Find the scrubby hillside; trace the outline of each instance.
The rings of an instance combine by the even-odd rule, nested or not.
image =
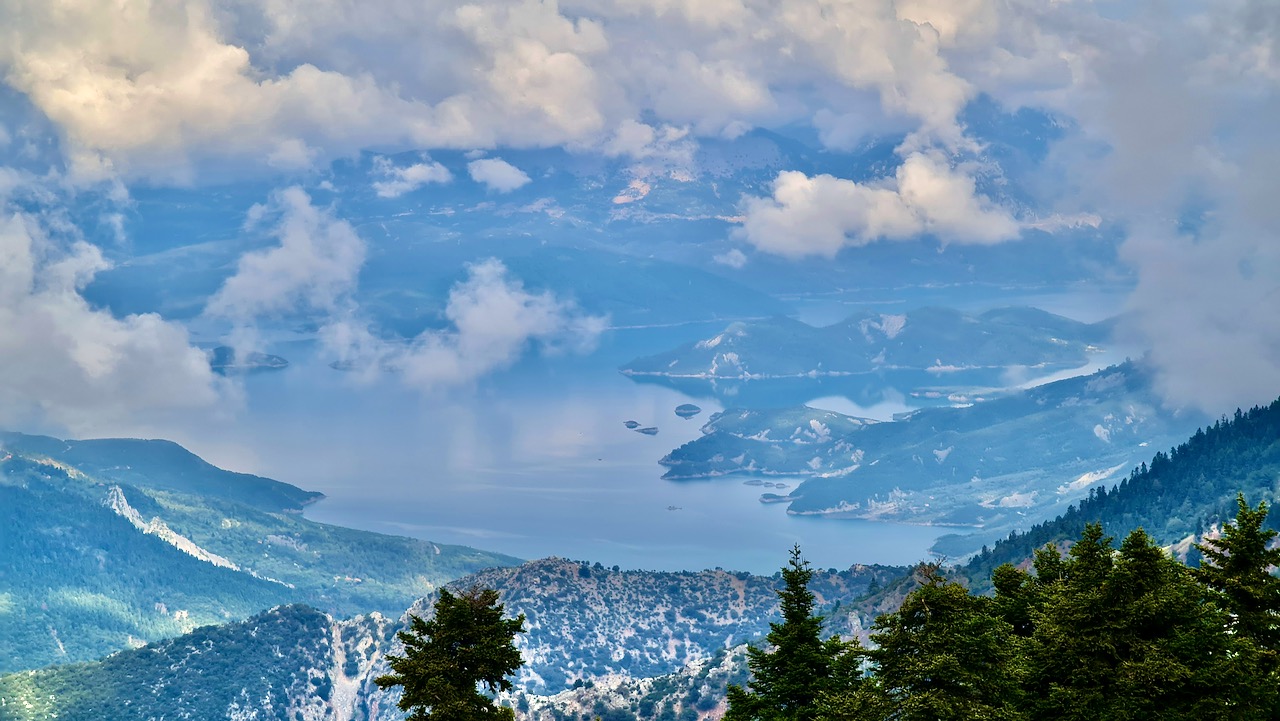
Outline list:
[[[504,699],[538,719],[579,718],[582,710],[612,719],[675,718],[672,714],[708,713],[718,709],[725,682],[742,679],[742,643],[761,637],[776,618],[779,579],[718,571],[670,573],[614,570],[563,559],[543,559],[514,568],[488,571],[456,581],[459,588],[477,584],[499,589],[508,614],[526,614],[529,632],[517,640],[526,662],[519,678],[519,690]],[[377,689],[372,680],[389,670],[384,656],[402,651],[393,634],[403,628],[407,614],[394,622],[379,614],[342,621],[302,606],[285,606],[242,622],[198,629],[181,637],[113,655],[103,661],[0,676],[0,717],[20,719],[96,719],[110,706],[113,721],[167,717],[224,718],[257,707],[259,721],[346,721],[350,719],[399,720],[395,693]],[[863,623],[852,603],[874,588],[893,585],[907,568],[857,566],[838,573],[818,572],[812,585],[824,606],[837,608],[832,627],[846,631]],[[408,612],[429,616],[432,602],[424,598]]]

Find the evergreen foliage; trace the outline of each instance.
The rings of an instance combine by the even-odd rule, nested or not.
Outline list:
[[[1116,554],[1099,524],[1089,524],[1062,564],[1052,564],[1050,554],[1042,555],[1042,565],[1057,572],[1053,577],[1035,582],[1042,587],[1039,605],[1031,610],[1035,626],[1026,649],[1028,706],[1033,718],[1091,719],[1104,718],[1190,719],[1231,717],[1233,665],[1233,639],[1225,630],[1223,611],[1210,602],[1186,567],[1169,557],[1140,529],[1129,534]]]
[[[898,611],[877,618],[870,637],[876,646],[867,652],[874,674],[854,695],[856,702],[851,709],[877,710],[876,716],[904,720],[1019,719],[1019,665],[1013,625],[998,616],[992,599],[970,595],[965,587],[944,577],[938,564],[923,564],[917,571],[921,584],[906,598]]]
[[[1104,485],[1091,489],[1088,496],[1053,520],[1041,523],[1022,533],[1015,532],[975,557],[967,566],[966,575],[977,588],[984,588],[994,569],[1004,563],[1019,563],[1047,544],[1065,542],[1080,536],[1088,523],[1098,522],[1115,534],[1125,534],[1141,526],[1161,545],[1175,544],[1232,518],[1236,512],[1238,494],[1275,503],[1278,489],[1275,480],[1280,474],[1280,399],[1267,405],[1233,413],[1198,431],[1185,442],[1167,452],[1160,451],[1110,490]],[[1187,559],[1193,565],[1198,561],[1199,551],[1192,547]],[[1269,526],[1275,529],[1277,521],[1273,517]]]
[[[1237,498],[1237,514],[1235,523],[1224,527],[1221,537],[1197,545],[1206,562],[1194,573],[1199,580],[1218,594],[1219,602],[1231,615],[1231,627],[1236,634],[1250,639],[1269,652],[1280,652],[1280,580],[1271,574],[1271,569],[1280,566],[1280,548],[1272,548],[1271,543],[1277,535],[1277,531],[1263,528],[1268,512],[1268,505],[1262,501],[1257,508],[1250,508],[1242,493]]]
[[[917,569],[918,584],[897,611],[879,616],[870,635],[876,646],[863,654],[869,661],[868,676],[829,693],[820,703],[819,721],[878,721],[920,719],[1059,719],[1063,720],[1122,719],[1179,720],[1280,718],[1280,656],[1273,645],[1280,611],[1280,580],[1271,575],[1280,551],[1269,547],[1276,533],[1265,530],[1267,504],[1251,507],[1238,497],[1238,518],[1220,537],[1203,545],[1206,567],[1194,571],[1170,556],[1142,528],[1130,532],[1117,549],[1100,524],[1088,523],[1065,555],[1052,544],[1037,551],[1030,570],[1002,564],[991,574],[995,597],[977,596],[930,564]]]
[[[513,684],[506,678],[522,665],[521,653],[514,645],[515,634],[524,632],[525,615],[506,620],[496,591],[474,586],[456,596],[443,588],[434,607],[435,617],[425,621],[416,615],[410,617],[410,630],[397,634],[405,649],[405,656],[387,656],[393,673],[378,677],[375,681],[380,688],[403,687],[399,707],[408,712],[410,721],[469,721],[515,719],[512,709],[494,705],[491,699],[477,689],[481,684],[491,694],[511,690]]]
[[[799,546],[792,548],[788,565],[781,570],[785,586],[778,591],[783,622],[772,624],[767,639],[770,649],[750,648],[748,662],[751,673],[750,692],[737,685],[729,686],[727,693],[729,707],[725,717],[725,721],[809,721],[817,717],[819,699],[836,684],[856,684],[860,677],[857,661],[858,648],[833,636],[825,641],[821,639],[823,618],[815,614],[815,597],[808,587],[813,575],[808,562],[802,559]]]

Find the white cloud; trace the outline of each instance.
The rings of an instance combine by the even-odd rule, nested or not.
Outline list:
[[[1079,76],[1083,78],[1079,92],[1060,97],[1060,108],[1074,118],[1088,142],[1062,148],[1060,160],[1078,189],[1072,200],[1127,230],[1120,260],[1137,274],[1137,287],[1129,299],[1123,336],[1148,348],[1158,385],[1173,406],[1194,406],[1213,415],[1272,401],[1280,391],[1280,277],[1280,207],[1274,200],[1280,189],[1280,151],[1272,121],[1280,112],[1280,54],[1280,4],[1243,0],[1196,5],[1190,14],[1143,8],[1121,22],[1081,24]]]
[[[73,232],[70,238],[59,238],[38,217],[9,209],[0,199],[0,354],[0,424],[55,424],[79,434],[144,417],[158,418],[169,412],[208,410],[226,399],[226,389],[211,371],[205,353],[191,346],[185,329],[154,314],[114,316],[107,310],[91,307],[80,293],[96,274],[109,266],[96,246],[74,239],[74,232],[61,220],[54,225]]]
[[[249,224],[258,224],[274,219],[270,233],[279,243],[274,247],[248,253],[241,257],[235,274],[228,278],[207,304],[206,315],[226,319],[239,328],[250,328],[262,318],[277,318],[299,312],[333,313],[355,289],[366,251],[365,243],[349,223],[335,217],[331,210],[314,206],[309,196],[300,188],[292,187],[275,193],[268,204],[256,206],[250,211]]]
[[[747,256],[739,249],[734,248],[724,253],[713,256],[713,260],[717,263],[736,269],[741,269],[747,264],[748,260]]]
[[[379,156],[374,162],[374,168],[385,180],[373,182],[373,188],[379,197],[396,198],[428,184],[447,184],[453,180],[452,173],[440,163],[428,160],[405,167],[395,167],[387,158]]]
[[[529,183],[531,180],[527,174],[518,168],[499,158],[484,158],[473,160],[468,163],[468,171],[472,180],[486,185],[489,190],[501,193],[511,192]]]
[[[918,153],[907,155],[893,178],[874,183],[860,183],[823,174],[811,177],[797,171],[784,171],[775,178],[771,198],[747,197],[743,225],[735,234],[761,250],[789,257],[813,255],[832,257],[845,247],[856,247],[880,240],[901,240],[929,233],[948,243],[995,243],[1017,237],[1020,227],[1007,211],[976,193],[974,179],[953,166],[938,152]]]
[[[1122,259],[1140,274],[1132,306],[1142,322],[1135,334],[1151,342],[1171,397],[1239,402],[1280,381],[1274,347],[1280,331],[1260,310],[1273,301],[1267,279],[1280,273],[1267,240],[1279,235],[1274,129],[1280,74],[1280,8],[1268,0],[1238,0],[1108,12],[1097,3],[1012,0],[446,0],[426,4],[412,0],[120,0],[0,1],[0,77],[56,130],[56,144],[32,138],[22,123],[7,126],[12,153],[60,150],[78,182],[118,177],[158,183],[194,182],[226,172],[297,172],[366,149],[549,147],[589,149],[643,164],[636,176],[685,163],[697,138],[729,136],[756,125],[810,124],[830,146],[855,147],[873,133],[906,133],[898,173],[881,181],[857,183],[827,175],[779,174],[768,197],[749,200],[741,238],[764,250],[791,256],[836,254],[841,248],[932,232],[945,242],[993,242],[1016,235],[1014,217],[974,191],[973,172],[940,158],[980,152],[956,118],[976,93],[1057,110],[1077,132],[1049,161],[1065,167],[1069,198],[1043,212],[1082,217],[1092,214],[1134,231]],[[439,170],[426,162],[380,181],[393,195],[438,178]],[[1207,208],[1204,226],[1191,232],[1176,225],[1190,197]],[[1184,348],[1198,338],[1213,338],[1212,347]],[[1180,362],[1197,357],[1208,373]]]
[[[24,95],[58,127],[77,178],[90,180],[117,174],[163,182],[194,182],[206,168],[298,170],[367,148],[466,148],[508,146],[599,146],[625,136],[639,124],[687,128],[700,137],[739,133],[746,127],[811,119],[821,111],[829,120],[826,136],[853,143],[860,125],[854,111],[873,100],[882,112],[931,137],[953,144],[960,135],[954,114],[977,92],[1060,87],[1077,79],[1070,66],[1081,53],[1056,33],[1041,30],[1046,18],[1072,29],[1035,3],[919,0],[719,0],[694,4],[655,0],[496,0],[414,3],[407,0],[241,0],[237,2],[121,0],[108,6],[93,0],[66,0],[55,4],[0,0],[0,69],[6,82]]]
[[[267,156],[267,163],[270,167],[285,170],[303,170],[311,167],[319,153],[315,148],[311,148],[301,140],[294,138],[281,141]]]
[[[605,326],[605,318],[583,314],[574,304],[559,299],[549,292],[531,293],[516,279],[510,278],[503,263],[492,259],[468,266],[468,277],[451,289],[444,315],[452,327],[445,330],[429,330],[403,344],[376,337],[354,314],[328,324],[321,332],[326,347],[344,366],[364,375],[386,369],[399,373],[407,385],[424,391],[471,382],[489,373],[511,366],[532,346],[546,352],[585,352],[591,350]]]

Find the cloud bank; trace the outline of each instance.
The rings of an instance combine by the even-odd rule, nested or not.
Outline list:
[[[931,235],[946,243],[992,243],[1012,239],[1028,221],[977,191],[983,147],[960,120],[966,104],[983,92],[1010,108],[1026,105],[1056,113],[1072,131],[1044,160],[1057,200],[1045,213],[1093,214],[1128,233],[1121,258],[1138,276],[1129,335],[1149,346],[1170,401],[1213,409],[1262,401],[1280,392],[1280,314],[1276,314],[1278,147],[1273,120],[1280,110],[1280,6],[1265,0],[1228,0],[1167,6],[1000,0],[450,0],[425,4],[405,0],[195,0],[44,3],[0,0],[0,79],[57,137],[44,143],[16,124],[0,129],[0,151],[32,165],[59,154],[69,182],[197,183],[224,177],[301,173],[369,148],[378,151],[560,147],[658,165],[687,164],[697,142],[761,127],[808,126],[827,148],[849,149],[885,133],[904,138],[892,167],[868,182],[791,169],[776,175],[767,191],[743,201],[743,249],[793,256],[839,257],[869,243]],[[209,311],[234,320],[265,317],[298,303],[340,314],[351,283],[321,236],[319,245],[293,244],[246,259],[241,278],[264,277],[261,288],[237,280],[212,302]],[[379,175],[374,191],[391,198],[449,178],[443,168],[426,160]],[[467,172],[497,192],[515,188],[521,177],[494,164]],[[297,278],[278,260],[296,252],[316,263]],[[91,268],[92,250],[66,245],[61,252]],[[738,268],[750,258],[741,250],[719,261]],[[46,256],[35,253],[33,278],[46,271]],[[150,321],[113,319],[141,333]],[[22,295],[33,299],[45,286],[33,280]],[[77,285],[62,285],[73,306]]]
[[[301,169],[370,147],[447,148],[554,146],[600,147],[640,125],[686,127],[703,136],[740,132],[754,125],[815,120],[829,143],[849,143],[892,124],[953,144],[962,141],[955,115],[976,92],[1017,84],[1020,89],[1071,77],[1072,50],[1050,32],[1030,36],[1019,26],[1028,10],[990,0],[852,0],[718,0],[687,5],[663,0],[504,0],[410,3],[399,0],[240,0],[236,2],[123,0],[108,7],[92,0],[39,3],[0,1],[0,69],[7,84],[23,94],[60,129],[74,176],[88,180],[116,174],[166,182],[195,182],[209,168]]]
[[[390,341],[375,335],[367,324],[354,317],[338,319],[322,328],[321,336],[328,351],[334,355],[342,367],[364,375],[385,371],[397,373],[407,385],[426,392],[472,382],[483,376],[513,365],[530,347],[544,353],[591,351],[607,320],[583,313],[572,303],[557,299],[551,292],[531,293],[509,275],[505,266],[499,260],[491,259],[467,266],[467,278],[452,287],[444,313],[450,327],[443,330],[429,330],[405,342]]]
[[[333,312],[355,289],[366,254],[366,245],[348,222],[338,219],[330,209],[316,207],[307,193],[297,186],[274,193],[268,204],[255,206],[250,212],[250,225],[274,220],[269,232],[279,243],[273,247],[248,253],[240,258],[236,271],[208,301],[206,315],[227,319],[238,325],[249,325],[263,318],[278,318],[300,312]]]
[[[236,271],[207,303],[206,317],[231,321],[228,340],[239,352],[261,350],[260,329],[266,324],[293,316],[319,319],[321,344],[338,365],[366,378],[385,371],[395,372],[408,386],[426,391],[467,383],[515,363],[530,347],[544,353],[591,351],[606,322],[603,318],[587,314],[549,292],[531,293],[494,258],[468,266],[466,279],[451,287],[443,315],[451,327],[442,331],[429,330],[405,342],[379,336],[363,316],[357,297],[359,274],[366,258],[366,244],[349,222],[338,217],[331,208],[317,207],[303,190],[295,186],[274,193],[269,202],[251,209],[250,225],[269,224],[268,232],[279,244],[242,255]]]
[[[209,411],[226,399],[227,388],[211,371],[205,353],[191,345],[185,328],[151,313],[117,317],[88,303],[80,292],[96,274],[110,266],[96,247],[75,237],[75,229],[63,220],[17,210],[0,201],[0,424],[52,423],[81,434],[144,418],[160,418],[169,413],[196,410]]]

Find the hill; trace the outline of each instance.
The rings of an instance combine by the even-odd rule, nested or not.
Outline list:
[[[1046,544],[1067,542],[1079,537],[1087,523],[1100,522],[1108,534],[1120,539],[1139,526],[1194,565],[1199,556],[1191,544],[1236,516],[1236,494],[1241,492],[1252,505],[1264,500],[1274,507],[1280,499],[1280,399],[1267,405],[1240,412],[1196,431],[1189,439],[1166,452],[1161,450],[1109,489],[1103,485],[1053,519],[1036,525],[1024,532],[1012,533],[970,561],[965,574],[974,579],[989,578],[991,570],[1002,563],[1020,563]],[[1274,528],[1280,528],[1280,514],[1272,513],[1267,522]]]
[[[45,458],[75,468],[82,473],[100,480],[126,484],[149,490],[172,491],[231,501],[269,512],[298,512],[306,505],[324,497],[322,493],[304,490],[289,484],[257,476],[224,470],[210,464],[176,443],[164,440],[120,439],[68,440],[10,432],[0,432],[0,448],[19,455]]]
[[[718,571],[672,573],[616,570],[565,559],[544,559],[513,568],[487,571],[456,581],[455,588],[477,583],[499,588],[508,614],[526,613],[529,631],[517,640],[526,661],[518,692],[506,698],[510,704],[539,711],[538,718],[559,718],[583,702],[594,712],[598,700],[607,718],[632,719],[641,706],[659,716],[666,708],[715,707],[726,681],[741,674],[741,642],[763,634],[779,609],[773,590],[781,579]],[[387,671],[385,654],[401,651],[393,634],[405,624],[377,614],[341,621],[303,606],[282,606],[245,621],[196,629],[181,637],[122,652],[97,662],[63,666],[0,677],[0,715],[7,719],[101,719],[107,708],[113,721],[159,718],[220,718],[256,710],[258,720],[400,719],[394,694],[377,690],[371,679]],[[848,604],[908,572],[902,568],[856,566],[842,572],[816,572],[813,587],[824,605]],[[644,692],[622,705],[617,695],[606,700],[601,693],[619,685]],[[432,603],[423,598],[409,610],[429,617]]]
[[[661,460],[670,479],[694,479],[733,475],[784,477],[803,481],[787,495],[765,494],[763,501],[787,503],[792,514],[972,527],[1000,535],[1062,512],[1090,488],[1148,457],[1153,448],[1166,447],[1188,436],[1206,417],[1167,409],[1152,386],[1150,374],[1139,363],[1130,362],[1089,375],[1047,384],[967,406],[922,409],[892,422],[878,422],[806,407],[779,409],[731,409],[712,416],[700,438],[676,449]]]
[[[304,602],[339,616],[374,611],[397,615],[412,601],[444,583],[483,568],[518,563],[518,559],[468,548],[348,529],[308,521],[298,513],[300,503],[317,495],[280,482],[216,469],[173,443],[123,441],[79,442],[10,434],[0,455],[0,505],[6,517],[0,527],[0,672],[88,660],[211,624],[240,619],[282,603]],[[171,474],[163,459],[174,459]]]
[[[767,379],[868,374],[877,371],[929,371],[952,378],[986,379],[1015,365],[1051,370],[1081,367],[1109,336],[1108,326],[1082,323],[1034,308],[1010,306],[973,316],[953,309],[932,307],[896,314],[862,312],[827,327],[814,327],[788,317],[730,323],[720,334],[658,354],[634,360],[621,368],[625,375],[705,379]]]

